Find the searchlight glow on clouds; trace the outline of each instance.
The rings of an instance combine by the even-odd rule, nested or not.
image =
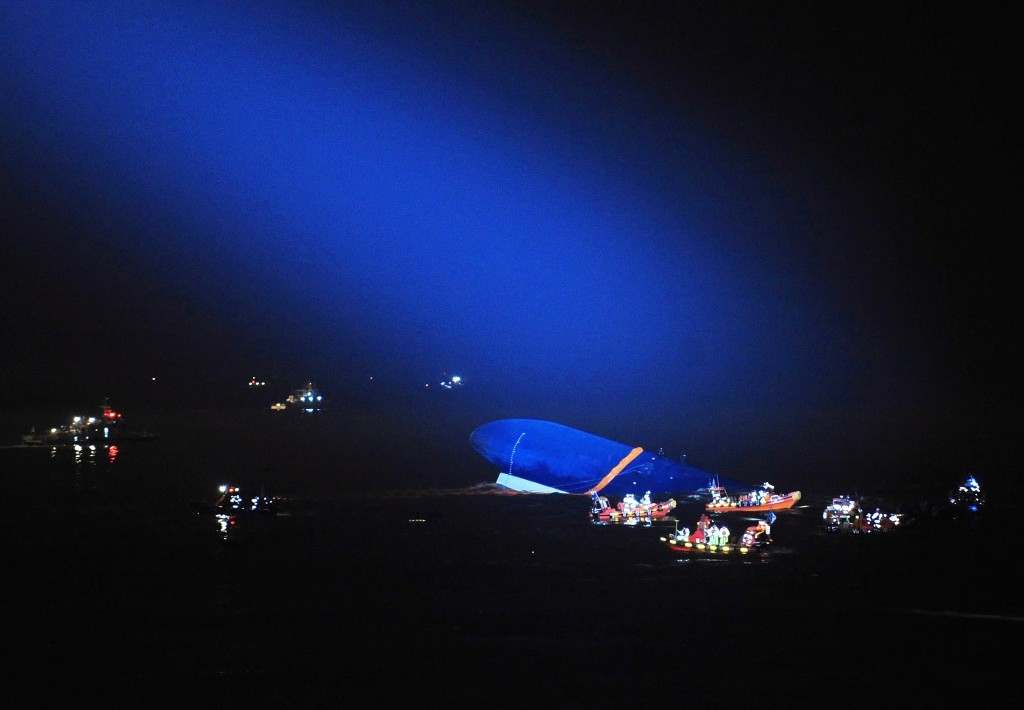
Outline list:
[[[480,364],[506,372],[563,372],[569,387],[589,385],[620,395],[652,380],[666,398],[720,394],[774,397],[789,389],[793,361],[828,360],[832,333],[821,313],[799,301],[794,273],[774,273],[729,230],[735,204],[714,195],[714,186],[729,183],[709,146],[698,146],[686,125],[673,124],[650,99],[616,82],[594,59],[574,54],[505,10],[396,3],[342,4],[330,10],[300,3],[115,2],[80,4],[14,1],[0,11],[4,85],[11,101],[4,151],[53,191],[67,193],[122,230],[104,233],[110,248],[131,253],[138,268],[214,310],[273,309],[275,301],[291,303],[296,332],[327,328],[325,350],[332,350],[330,329],[358,332],[358,347],[381,358]],[[189,283],[176,282],[174,274],[188,265]],[[818,330],[808,337],[800,330],[813,323]],[[754,224],[748,213],[734,223]]]

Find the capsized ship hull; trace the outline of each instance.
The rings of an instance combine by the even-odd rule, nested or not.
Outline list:
[[[605,495],[622,496],[632,492],[638,499],[648,492],[656,499],[708,490],[709,481],[718,481],[720,485],[742,486],[739,482],[722,479],[716,474],[652,453],[550,421],[530,419],[503,419],[484,424],[472,432],[469,441],[476,452],[497,467],[499,473],[496,483],[506,488],[524,492],[587,494],[594,490]]]

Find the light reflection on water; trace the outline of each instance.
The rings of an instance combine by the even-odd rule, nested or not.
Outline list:
[[[113,464],[119,453],[118,445],[106,444],[74,444],[72,445],[56,445],[48,447],[49,458],[58,465],[69,460],[76,466],[95,466],[99,464]]]

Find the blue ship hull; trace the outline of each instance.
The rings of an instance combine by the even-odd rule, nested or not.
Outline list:
[[[475,451],[499,469],[497,484],[517,491],[580,494],[597,491],[604,495],[621,496],[631,492],[639,498],[649,491],[654,499],[706,491],[711,484],[735,488],[743,487],[743,483],[719,478],[716,474],[658,455],[550,421],[527,419],[505,419],[484,424],[471,433],[470,442]]]

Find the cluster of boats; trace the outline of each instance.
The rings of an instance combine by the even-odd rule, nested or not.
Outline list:
[[[908,520],[906,514],[883,512],[877,507],[874,512],[865,512],[857,501],[847,496],[840,496],[832,499],[822,512],[822,518],[827,532],[843,532],[862,533],[885,532],[893,531],[907,524]]]
[[[307,413],[314,413],[322,411],[326,403],[325,398],[312,382],[307,382],[305,386],[295,390],[282,402],[273,403],[270,408],[275,411],[295,410]]]
[[[795,491],[781,495],[773,493],[774,486],[766,482],[759,489],[735,496],[729,495],[723,487],[713,485],[707,487],[703,513],[692,530],[676,521],[674,532],[660,537],[661,542],[673,551],[693,556],[740,556],[765,553],[772,542],[771,529],[777,518],[774,512],[790,509],[801,497],[800,491]],[[890,532],[906,527],[913,519],[903,512],[885,512],[880,509],[866,510],[856,498],[843,495],[832,498],[821,512],[825,530],[830,533],[868,534]],[[667,518],[676,507],[675,498],[653,503],[648,492],[641,500],[628,493],[619,503],[612,505],[607,498],[592,491],[591,519],[601,523],[613,522],[628,523],[639,520],[652,521]],[[959,486],[950,493],[949,504],[954,510],[979,511],[984,504],[985,498],[977,479],[969,474]],[[765,513],[763,519],[757,519],[737,534],[725,522],[735,513]]]
[[[28,446],[53,446],[102,445],[134,441],[148,441],[160,438],[156,432],[130,428],[124,421],[123,414],[112,407],[105,399],[94,414],[76,414],[64,423],[38,432],[35,428],[22,436],[22,444]],[[284,401],[273,404],[271,410],[293,410],[312,413],[322,411],[326,403],[326,398],[310,381],[304,387],[294,390]],[[252,378],[249,383],[249,387],[263,387],[266,383]]]
[[[219,487],[220,495],[213,505],[214,513],[225,515],[237,515],[247,513],[276,513],[276,502],[263,491],[251,498],[244,495],[239,487],[231,485],[223,485]]]
[[[831,533],[840,533],[844,532],[859,533],[889,532],[906,527],[915,518],[902,512],[885,512],[876,507],[874,511],[865,510],[856,498],[844,495],[833,498],[825,507],[822,514],[825,530]],[[943,505],[930,508],[929,516],[946,515],[955,517],[979,515],[985,504],[985,496],[977,479],[973,474],[967,474],[958,487],[952,490]]]
[[[252,496],[245,494],[239,486],[231,485],[220,485],[219,490],[219,496],[210,507],[216,520],[220,532],[226,540],[230,539],[237,533],[237,527],[242,520],[250,520],[272,516],[278,513],[277,500],[267,495],[262,488],[258,494]],[[205,507],[201,506],[199,512]]]
[[[659,539],[674,552],[703,556],[740,556],[764,552],[771,542],[771,526],[776,518],[773,510],[790,508],[801,497],[799,492],[774,497],[766,496],[760,503],[739,505],[739,500],[750,501],[758,500],[756,492],[732,498],[720,486],[710,486],[711,500],[705,503],[705,510],[692,530],[687,527],[680,527],[677,520],[674,532]],[[599,523],[631,523],[642,520],[648,522],[666,518],[678,506],[674,497],[659,502],[651,501],[649,490],[640,500],[628,493],[615,506],[609,503],[608,498],[592,491],[591,519]],[[720,513],[741,512],[766,512],[768,516],[744,528],[740,534],[734,534],[724,521],[717,522],[712,518]],[[766,482],[760,490],[769,491],[772,487]],[[734,501],[734,505],[726,505],[726,500]]]
[[[775,494],[773,485],[764,481],[759,489],[734,496],[730,495],[723,486],[709,486],[707,492],[711,498],[705,505],[705,510],[709,513],[716,514],[740,512],[745,513],[769,512],[791,508],[801,499],[801,491],[795,491],[784,494]],[[591,491],[592,502],[591,518],[605,522],[617,522],[638,519],[658,519],[666,516],[677,506],[676,500],[672,498],[659,502],[651,502],[651,492],[647,491],[642,498],[638,499],[632,493],[628,493],[613,507],[606,496],[598,495],[597,491]]]

